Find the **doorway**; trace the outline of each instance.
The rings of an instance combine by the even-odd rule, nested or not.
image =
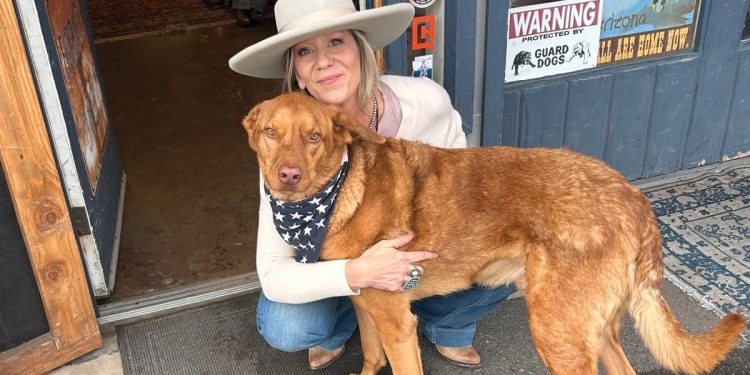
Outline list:
[[[228,59],[243,48],[275,33],[273,19],[252,27],[238,27],[228,7],[211,8],[197,0],[167,2],[90,0],[88,6],[105,98],[127,178],[122,227],[114,288],[111,296],[99,303],[107,303],[163,292],[204,282],[254,272],[258,199],[258,170],[255,156],[247,145],[245,131],[239,123],[252,106],[279,93],[280,81],[250,78],[231,71],[227,64]]]

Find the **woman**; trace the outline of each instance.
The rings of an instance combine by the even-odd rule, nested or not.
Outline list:
[[[356,12],[351,0],[321,0],[309,1],[279,0],[275,7],[278,34],[252,45],[230,59],[230,67],[239,73],[262,78],[284,78],[283,91],[301,90],[323,102],[334,106],[362,125],[367,126],[384,135],[419,141],[441,147],[466,147],[459,114],[454,110],[444,89],[429,79],[379,75],[373,49],[385,46],[403,33],[413,17],[414,9],[409,3]],[[296,263],[294,249],[284,241],[274,228],[269,199],[261,193],[257,249],[257,270],[262,286],[257,318],[258,331],[273,347],[288,351],[309,350],[310,369],[325,368],[343,353],[344,345],[356,327],[356,318],[351,303],[346,296],[358,294],[360,289],[368,287],[397,292],[405,286],[414,268],[411,263],[436,258],[437,254],[426,251],[401,252],[397,249],[412,240],[409,235],[380,241],[357,259],[303,263]],[[477,367],[482,362],[472,343],[476,322],[515,291],[513,285],[494,289],[477,287],[447,296],[438,296],[414,302],[413,310],[418,316],[420,333],[428,339],[443,358],[460,366]]]

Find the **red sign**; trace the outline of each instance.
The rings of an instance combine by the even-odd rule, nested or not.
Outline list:
[[[412,50],[426,49],[435,50],[434,40],[435,40],[435,15],[425,15],[427,16],[414,17],[412,23]]]

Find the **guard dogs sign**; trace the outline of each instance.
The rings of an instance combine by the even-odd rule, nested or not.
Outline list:
[[[601,10],[602,0],[567,0],[510,9],[508,23],[506,68],[505,81],[511,82],[570,72],[595,67],[597,62],[600,32]]]

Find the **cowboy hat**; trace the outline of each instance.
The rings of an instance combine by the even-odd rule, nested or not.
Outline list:
[[[356,11],[352,0],[278,0],[274,10],[278,33],[246,48],[235,55],[229,61],[229,66],[238,73],[263,78],[283,78],[283,55],[292,46],[302,41],[317,35],[333,31],[354,29],[363,31],[373,48],[382,48],[400,36],[410,23],[414,13],[414,7],[407,3],[396,4],[368,10]]]

